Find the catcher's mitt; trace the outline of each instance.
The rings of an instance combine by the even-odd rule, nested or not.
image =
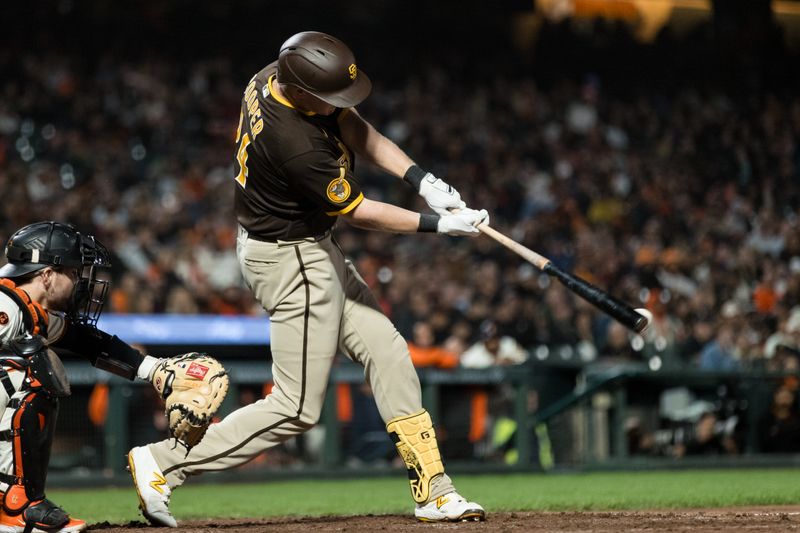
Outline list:
[[[204,353],[192,352],[162,360],[154,369],[151,382],[164,400],[170,435],[187,448],[187,452],[201,441],[226,395],[229,384],[229,378],[225,369],[219,361]]]

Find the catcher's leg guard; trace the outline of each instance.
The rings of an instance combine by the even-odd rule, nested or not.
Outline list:
[[[8,428],[0,432],[0,438],[11,441],[11,450],[13,457],[10,470],[0,474],[0,481],[8,486],[3,500],[3,512],[7,518],[23,521],[26,530],[41,529],[61,529],[70,522],[68,515],[45,498],[45,485],[55,427],[58,405],[56,400],[40,389],[18,391],[12,398],[9,407],[13,409],[12,414],[4,413],[3,426]],[[10,423],[6,427],[7,419]]]
[[[429,413],[424,410],[416,414],[393,419],[387,425],[387,430],[395,444],[402,459],[407,467],[412,496],[415,501],[420,504],[428,502],[433,478],[444,473],[444,468],[440,455],[431,419]]]

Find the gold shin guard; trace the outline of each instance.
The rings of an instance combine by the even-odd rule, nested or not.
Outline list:
[[[394,419],[387,424],[387,430],[396,446],[401,457],[407,466],[412,496],[415,502],[422,504],[427,503],[430,494],[431,482],[434,477],[444,473],[444,468],[440,455],[430,415],[427,411],[423,410],[416,414]]]

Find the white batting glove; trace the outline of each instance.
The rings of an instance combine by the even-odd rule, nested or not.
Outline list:
[[[419,194],[423,197],[430,208],[438,214],[442,216],[448,215],[450,209],[463,209],[467,206],[461,199],[460,195],[457,190],[442,180],[430,173],[426,173],[419,186]]]
[[[447,213],[441,216],[438,222],[437,229],[438,233],[454,236],[469,236],[473,237],[477,236],[480,232],[477,228],[478,225],[484,223],[489,224],[489,217],[488,213],[485,209],[477,210],[464,208],[457,213]]]

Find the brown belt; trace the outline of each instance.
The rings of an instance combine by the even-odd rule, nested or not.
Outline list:
[[[285,241],[302,240],[306,239],[311,238],[318,242],[330,236],[332,231],[329,229],[323,233],[318,235],[310,236],[284,237],[279,238],[275,237],[267,237],[251,234],[253,233],[248,233],[248,238],[261,242],[272,243],[277,243],[280,241]]]

